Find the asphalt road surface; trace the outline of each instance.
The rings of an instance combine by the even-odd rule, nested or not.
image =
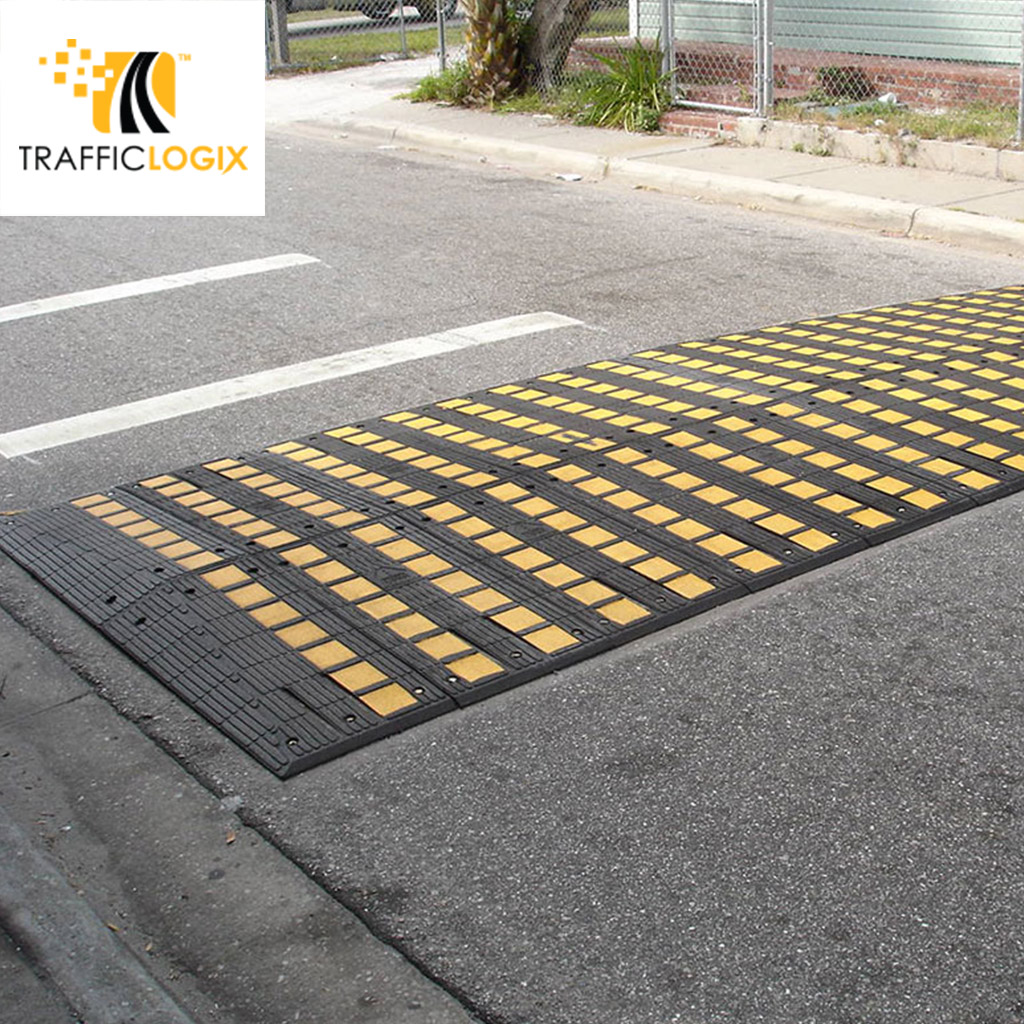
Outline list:
[[[56,639],[118,707],[162,710],[146,728],[218,794],[239,794],[249,821],[481,1019],[499,1024],[1010,1023],[1024,1019],[1021,806],[1024,775],[1020,656],[1024,626],[1019,551],[1024,497],[990,504],[281,782],[269,775],[125,660],[93,641],[41,591],[6,584],[0,593],[24,619]],[[293,252],[318,261],[5,322],[0,433],[286,365],[518,314],[553,310],[583,323],[377,370],[0,459],[0,508],[27,508],[328,427],[597,358],[781,321],[1021,281],[1019,262],[612,187],[532,178],[491,164],[467,166],[334,140],[279,133],[269,139],[266,219],[0,220],[0,305]]]

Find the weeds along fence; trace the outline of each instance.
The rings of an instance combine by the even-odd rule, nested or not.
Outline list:
[[[760,115],[901,118],[913,127],[915,115],[941,119],[944,134],[975,137],[985,135],[1020,140],[1024,123],[1024,93],[1022,87],[1024,4],[1021,0],[788,0],[637,0],[640,23],[663,17],[661,38],[674,40],[667,64],[673,75],[675,101],[682,106]]]
[[[979,140],[1005,146],[1024,137],[1024,0],[787,0],[628,0],[602,32],[584,33],[572,44],[563,74],[569,79],[583,68],[601,69],[596,57],[613,55],[636,43],[661,51],[673,105],[720,114],[831,121],[855,127],[886,125],[887,130]],[[594,0],[593,23],[602,0]]]

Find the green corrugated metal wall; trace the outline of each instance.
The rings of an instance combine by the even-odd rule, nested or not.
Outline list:
[[[784,48],[977,62],[1018,64],[1021,60],[1021,0],[830,0],[775,0],[775,48]],[[676,0],[674,8],[676,38],[699,41],[750,44],[752,37],[752,5],[720,2],[716,0]],[[657,23],[658,2],[640,0],[641,25]]]

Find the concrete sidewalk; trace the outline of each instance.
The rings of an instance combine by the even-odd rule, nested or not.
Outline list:
[[[649,189],[902,236],[935,240],[990,252],[1024,256],[1024,182],[923,167],[877,165],[848,158],[737,144],[726,139],[634,134],[562,124],[549,116],[507,115],[394,99],[435,67],[432,57],[423,60],[267,82],[267,119],[270,129],[360,136],[383,144],[458,158],[497,162],[542,175],[579,175],[582,180]],[[949,166],[986,170],[997,165],[993,150],[944,144]]]
[[[239,796],[217,797],[163,751],[105,701],[78,671],[0,610],[0,646],[5,656],[0,681],[0,1016],[0,1024],[52,1024],[75,1021],[91,1024],[279,1024],[284,1021],[358,1021],[364,1024],[472,1024],[472,1016],[391,947],[375,938],[362,922],[244,822],[248,812]],[[106,647],[102,637],[82,635],[87,646]],[[28,584],[35,597],[50,601],[35,584]],[[20,574],[5,562],[0,577]],[[161,717],[153,707],[143,720]],[[58,619],[73,614],[58,607]]]

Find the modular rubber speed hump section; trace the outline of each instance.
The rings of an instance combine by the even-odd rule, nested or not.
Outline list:
[[[605,360],[272,445],[263,452],[220,458],[2,521],[0,547],[189,704],[275,773],[285,776],[400,729],[515,685],[726,601],[1011,491],[1024,485],[1024,288],[1013,287],[826,317],[642,351],[629,358]]]

